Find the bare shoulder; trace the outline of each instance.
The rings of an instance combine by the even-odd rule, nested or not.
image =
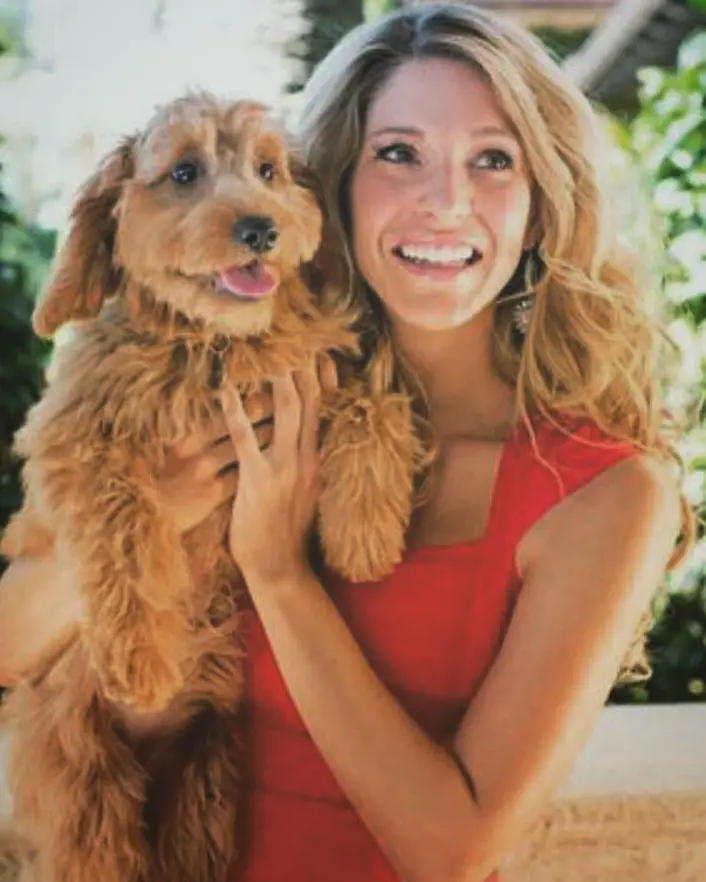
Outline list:
[[[517,548],[517,564],[522,575],[543,557],[550,556],[560,561],[571,554],[584,558],[587,553],[600,550],[603,554],[636,552],[656,543],[656,552],[666,548],[668,558],[679,534],[681,515],[679,484],[675,468],[651,454],[637,454],[612,466],[547,512],[525,535]]]

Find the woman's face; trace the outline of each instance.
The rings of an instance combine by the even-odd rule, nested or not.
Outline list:
[[[525,248],[530,208],[531,181],[522,150],[490,87],[473,68],[458,61],[442,59],[420,59],[402,63],[381,88],[370,106],[362,149],[353,173],[350,192],[354,251],[359,270],[393,317],[420,328],[445,329],[465,324],[491,303],[509,280]]]

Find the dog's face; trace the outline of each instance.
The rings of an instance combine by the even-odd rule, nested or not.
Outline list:
[[[105,298],[115,293],[122,277],[149,289],[154,299],[217,330],[238,335],[257,333],[269,327],[278,287],[314,257],[321,240],[322,214],[316,194],[303,180],[304,172],[288,151],[287,144],[260,106],[246,101],[227,105],[205,97],[179,99],[160,111],[142,134],[117,148],[85,189],[74,209],[72,226],[53,281],[35,314],[35,328],[41,333],[50,333],[67,320],[97,313]]]

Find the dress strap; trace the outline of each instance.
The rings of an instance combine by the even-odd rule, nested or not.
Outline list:
[[[553,507],[613,466],[637,454],[639,450],[632,445],[610,438],[591,423],[583,422],[568,426],[540,425],[532,436],[526,428],[518,429],[513,439],[507,442],[497,479],[489,529],[501,544],[510,543],[514,548],[528,529]]]

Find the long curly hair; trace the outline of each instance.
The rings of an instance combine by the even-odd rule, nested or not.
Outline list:
[[[513,322],[513,307],[518,291],[515,278],[495,303],[494,359],[498,372],[516,388],[518,412],[530,429],[534,415],[559,423],[566,416],[588,418],[608,436],[680,465],[676,447],[679,433],[664,404],[665,372],[674,360],[656,310],[658,279],[641,270],[641,263],[618,236],[608,182],[604,128],[590,103],[532,35],[514,23],[472,6],[435,3],[407,8],[352,30],[315,70],[302,96],[297,129],[306,158],[321,179],[332,222],[345,246],[341,257],[349,303],[358,312],[363,333],[365,367],[414,397],[420,422],[433,444],[424,390],[411,367],[394,347],[389,323],[381,306],[356,269],[350,246],[349,180],[362,144],[367,112],[377,92],[395,69],[408,60],[431,57],[457,60],[472,66],[489,83],[524,149],[533,182],[533,219],[540,272],[519,287],[534,300],[527,333],[519,336]],[[648,622],[643,622],[632,659],[625,662],[627,676],[643,676],[647,671],[642,650]],[[682,497],[683,539],[671,563],[680,560],[694,535],[693,515]]]

